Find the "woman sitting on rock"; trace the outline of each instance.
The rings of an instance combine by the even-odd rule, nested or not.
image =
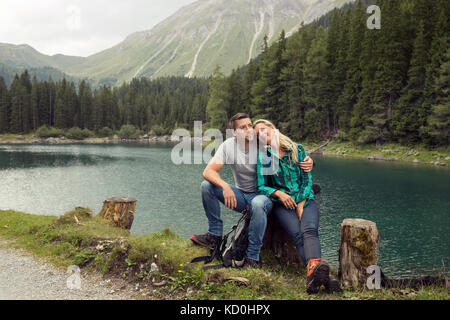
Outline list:
[[[257,167],[257,192],[271,198],[274,203],[273,212],[283,228],[293,240],[300,258],[307,267],[307,279],[306,290],[309,294],[317,293],[322,285],[330,292],[337,292],[341,291],[339,283],[330,273],[329,265],[321,258],[321,247],[318,234],[319,220],[319,210],[314,198],[311,173],[304,172],[298,165],[307,155],[303,145],[295,143],[288,137],[280,133],[270,121],[261,119],[254,123],[254,128],[258,136],[258,142],[267,146],[258,154]]]

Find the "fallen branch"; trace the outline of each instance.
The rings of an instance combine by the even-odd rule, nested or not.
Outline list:
[[[74,213],[74,218],[77,224],[77,225],[84,226],[86,225],[81,223],[80,223],[76,215]]]
[[[328,141],[318,147],[312,150],[307,152],[309,154],[313,154],[315,153],[322,148],[328,145],[331,140],[326,140]]]
[[[250,280],[246,278],[240,277],[228,277],[230,278],[226,278],[225,281],[231,281],[236,282],[242,284],[246,286],[249,286],[250,284]]]

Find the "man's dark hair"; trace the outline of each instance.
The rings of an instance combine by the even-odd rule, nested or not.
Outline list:
[[[236,129],[235,124],[236,126],[236,121],[239,120],[249,118],[251,117],[248,114],[244,113],[237,113],[229,119],[228,123],[228,127],[235,130]]]

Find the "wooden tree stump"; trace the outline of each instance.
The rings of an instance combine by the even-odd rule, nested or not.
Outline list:
[[[131,197],[113,197],[107,199],[103,202],[103,206],[101,210],[98,215],[111,222],[117,227],[130,230],[134,219],[134,213],[136,205],[136,199]]]
[[[345,219],[341,225],[341,242],[339,252],[339,268],[338,275],[343,285],[362,288],[365,286],[368,276],[367,271],[367,267],[378,264],[379,237],[379,233],[375,223],[371,221],[360,219]]]
[[[269,250],[277,256],[286,264],[303,264],[297,252],[294,244],[292,240],[284,230],[275,217],[271,212],[268,216],[266,231],[264,236],[262,250]]]
[[[265,250],[266,249],[272,251],[275,255],[279,256],[282,261],[287,264],[298,264],[303,265],[303,263],[298,255],[298,254],[292,239],[284,230],[275,217],[274,214],[269,214],[268,217],[267,225],[263,241],[262,249]],[[320,211],[320,186],[314,183],[313,188],[315,195],[315,201],[317,204]]]

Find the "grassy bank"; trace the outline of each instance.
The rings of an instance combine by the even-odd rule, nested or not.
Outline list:
[[[441,147],[433,149],[428,149],[420,145],[412,146],[408,146],[397,144],[389,143],[378,146],[370,144],[363,144],[351,142],[342,142],[332,141],[324,147],[320,149],[324,155],[353,158],[366,159],[371,159],[371,161],[392,161],[407,162],[417,164],[423,164],[450,168],[450,146]],[[307,150],[314,150],[323,144],[311,144],[305,143],[304,145]]]
[[[78,207],[60,217],[36,215],[8,210],[0,212],[0,242],[7,246],[26,249],[35,254],[62,268],[75,264],[81,267],[83,272],[99,272],[106,277],[121,278],[133,283],[139,283],[140,295],[143,299],[300,299],[449,299],[447,288],[427,287],[416,290],[408,289],[385,289],[373,291],[344,288],[344,294],[327,294],[322,287],[320,294],[308,296],[305,291],[306,278],[304,268],[283,263],[269,252],[262,253],[265,268],[244,270],[236,269],[223,269],[203,271],[200,264],[185,266],[194,257],[207,254],[207,249],[195,246],[188,240],[181,238],[170,230],[164,230],[157,233],[140,236],[131,235],[127,231],[110,226],[103,220],[92,215],[91,209]]]

